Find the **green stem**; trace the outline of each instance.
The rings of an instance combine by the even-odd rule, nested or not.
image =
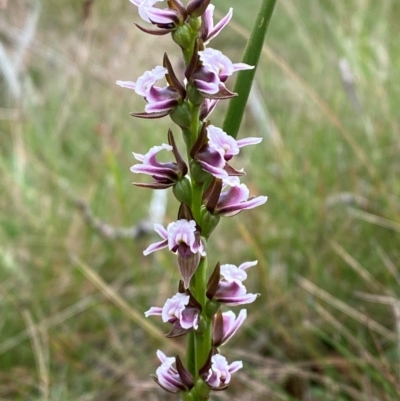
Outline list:
[[[228,106],[223,125],[223,130],[236,139],[238,133],[252,85],[263,46],[264,41],[269,25],[275,5],[277,0],[263,0],[261,5],[243,56],[242,62],[255,66],[253,70],[239,72],[233,90],[238,96],[231,99]]]
[[[196,359],[195,354],[194,352],[196,347],[195,343],[195,339],[194,332],[189,332],[187,335],[187,341],[186,362],[186,367],[194,376],[195,372],[199,370],[198,369],[196,365]]]
[[[200,333],[195,333],[196,358],[196,362],[200,370],[206,362],[210,352],[212,343],[212,326],[211,321],[208,321],[204,330],[204,332]]]

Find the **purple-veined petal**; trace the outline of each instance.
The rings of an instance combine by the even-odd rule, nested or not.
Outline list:
[[[206,21],[207,29],[207,35],[205,39],[205,44],[208,44],[210,40],[216,37],[224,27],[228,24],[232,17],[233,13],[233,9],[231,7],[228,12],[214,27],[213,22],[213,14],[215,7],[216,6],[210,5],[209,5],[206,11],[207,15],[204,17],[208,20]]]
[[[266,203],[268,199],[268,197],[264,196],[259,196],[248,200],[248,201],[241,202],[237,204],[233,204],[220,208],[217,206],[218,210],[218,214],[221,216],[227,217],[231,217],[237,214],[243,210],[247,210],[255,208],[262,205]]]
[[[223,180],[223,184],[222,188],[224,189],[228,186],[234,187],[232,186],[238,186],[240,185],[240,181],[239,177],[235,176],[230,176]]]
[[[160,113],[170,111],[176,107],[178,103],[179,102],[175,99],[168,99],[163,101],[148,103],[145,107],[145,112],[148,113]]]
[[[146,9],[146,13],[148,18],[151,23],[163,25],[174,24],[174,25],[179,23],[179,17],[176,11],[171,10],[167,9],[160,9],[153,7]]]
[[[169,321],[182,318],[181,317],[182,312],[186,306],[189,302],[190,296],[181,293],[177,293],[171,298],[167,299],[163,308],[162,309],[162,318],[163,322],[169,322]]]
[[[209,386],[216,388],[229,384],[231,378],[231,374],[239,370],[243,366],[241,361],[236,361],[229,365],[225,357],[219,354],[217,354],[212,356],[211,361],[211,367],[205,380]]]
[[[231,363],[229,367],[229,373],[231,373],[231,374],[237,371],[243,367],[243,365],[242,361],[235,361]]]
[[[139,165],[135,165],[130,168],[131,172],[136,173],[140,173],[147,174],[153,176],[157,176],[157,179],[163,178],[168,179],[172,179],[177,178],[177,174],[176,169],[172,168],[174,167],[169,168],[165,167],[158,167]]]
[[[232,137],[228,135],[220,128],[210,124],[207,128],[207,135],[209,139],[209,146],[218,151],[223,155],[225,160],[229,160],[235,155],[239,154],[239,148],[236,140]]]
[[[195,157],[198,162],[203,169],[211,174],[216,177],[223,179],[228,177],[228,173],[224,169],[226,162],[223,156],[224,156],[223,149],[206,145],[202,150],[197,153]]]
[[[209,35],[209,32],[214,28],[213,19],[213,14],[215,9],[215,5],[209,4],[201,17],[202,22],[201,27],[201,32],[202,38],[204,43],[207,44],[206,41]]]
[[[228,282],[221,280],[218,285],[217,291],[214,296],[214,299],[219,302],[224,303],[228,305],[233,306],[251,303],[257,298],[258,294],[254,294],[248,293],[246,288],[241,282],[236,280]]]
[[[152,86],[147,93],[146,100],[148,103],[145,107],[145,111],[148,113],[158,113],[162,112],[169,111],[176,107],[178,103],[180,97],[179,93],[175,90],[168,87],[160,88]]]
[[[217,178],[223,179],[227,177],[228,177],[228,173],[222,168],[216,167],[203,161],[199,160],[199,164],[201,165],[202,169],[206,171],[212,175]]]
[[[182,312],[181,318],[180,320],[180,324],[183,329],[189,329],[193,327],[196,330],[198,327],[199,316],[199,312],[197,309],[189,307],[190,308],[185,308]]]
[[[169,224],[167,228],[168,234],[168,245],[170,250],[179,247],[180,243],[184,243],[192,249],[195,243],[196,239],[195,235],[196,229],[196,222],[193,220],[189,221],[184,219],[182,219],[175,222]],[[192,253],[197,253],[197,250],[194,252]]]
[[[153,146],[145,155],[141,154],[133,153],[134,157],[143,163],[134,165],[129,169],[134,173],[143,173],[152,176],[155,181],[149,185],[155,185],[157,188],[173,186],[178,180],[180,172],[179,166],[174,162],[161,163],[157,159],[157,154],[163,150],[172,151],[173,147],[163,143],[161,146]]]
[[[198,327],[199,316],[200,310],[192,306],[188,306],[190,300],[190,296],[183,293],[177,293],[171,298],[167,299],[163,307],[162,308],[156,307],[151,307],[145,314],[146,318],[151,315],[161,316],[163,322],[168,322],[174,324],[175,334],[179,328],[179,331],[183,333],[192,328],[197,329]]]
[[[233,280],[244,281],[247,277],[247,273],[243,270],[232,264],[225,264],[220,266],[220,268],[221,276],[227,281],[235,281]]]
[[[168,357],[163,353],[159,349],[157,352],[157,356],[162,363],[160,367],[156,370],[156,381],[161,387],[170,392],[175,393],[186,390],[182,382],[176,369],[172,365],[177,362],[175,357]]]
[[[165,77],[166,73],[167,73],[167,69],[161,66],[156,66],[153,70],[147,71],[141,76],[137,80],[135,84],[135,92],[139,95],[146,98],[148,96],[151,89],[157,81]]]
[[[161,224],[157,223],[155,225],[154,223],[154,228],[155,232],[161,236],[164,240],[168,240],[168,230],[165,229]]]
[[[149,245],[143,252],[143,255],[146,256],[150,254],[155,251],[165,248],[168,246],[168,241],[166,240]]]
[[[234,71],[235,72],[243,70],[249,70],[254,69],[254,66],[249,65],[245,63],[233,63],[233,67]]]
[[[238,184],[238,181],[229,180],[229,181],[225,180],[224,184],[228,185],[230,188],[222,192],[220,196],[215,210],[219,214],[226,217],[229,217],[234,215],[245,209],[251,209],[261,205],[265,203],[269,199],[265,196],[260,196],[252,198],[249,197],[249,190],[245,184]]]
[[[207,48],[204,50],[198,52],[204,68],[217,74],[221,81],[223,82],[236,71],[250,69],[255,67],[242,63],[232,63],[232,61],[220,51],[211,48]]]
[[[218,201],[217,209],[223,208],[232,205],[236,205],[248,200],[250,194],[249,190],[245,184],[240,184],[238,185],[232,185],[229,189],[222,192]]]
[[[138,7],[138,11],[140,16],[143,20],[147,22],[151,22],[148,16],[148,10],[152,8],[154,4],[164,0],[128,0],[132,3]]]
[[[201,92],[206,94],[213,95],[217,94],[219,91],[219,85],[220,81],[218,80],[217,82],[213,81],[212,82],[208,82],[204,80],[196,79],[194,79],[193,82],[197,89]]]
[[[166,363],[164,362],[169,361],[169,363],[171,367],[174,362],[175,364],[175,358],[173,357],[168,358],[161,350],[157,350],[156,354],[161,363]]]
[[[136,86],[136,83],[132,81],[124,81],[118,80],[117,79],[116,84],[124,88],[126,88],[130,89],[135,90]]]
[[[262,138],[258,137],[248,137],[246,138],[240,139],[236,141],[239,148],[246,146],[260,143],[262,140]]]
[[[149,310],[144,313],[146,317],[153,315],[157,316],[161,316],[162,312],[162,308],[158,307],[151,307]]]
[[[245,270],[256,265],[257,265],[258,261],[256,260],[257,261],[253,261],[245,262],[238,266],[238,269]]]
[[[230,340],[237,331],[247,317],[247,313],[246,309],[242,309],[236,319],[235,314],[231,311],[222,313],[222,336],[221,340],[219,344],[214,344],[215,346],[219,346],[224,344]]]

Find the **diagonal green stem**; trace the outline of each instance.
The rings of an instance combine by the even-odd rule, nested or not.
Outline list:
[[[265,38],[276,2],[276,0],[263,0],[261,5],[244,53],[243,62],[253,66],[255,69],[239,72],[233,90],[238,96],[230,100],[223,124],[223,130],[236,139],[239,130],[256,71]]]

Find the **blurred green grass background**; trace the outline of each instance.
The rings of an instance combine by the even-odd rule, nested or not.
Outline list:
[[[400,117],[400,43],[397,38],[400,18],[400,3],[395,0],[278,0],[240,136],[264,136],[262,145],[246,150],[236,164],[248,171],[245,181],[252,193],[269,195],[267,205],[221,222],[210,248],[211,262],[236,263],[257,258],[260,264],[250,273],[248,288],[263,295],[252,305],[245,325],[224,351],[230,359],[242,359],[245,366],[227,391],[215,394],[214,400],[395,401],[400,399],[400,269]],[[164,252],[144,259],[141,252],[154,238],[149,234],[135,239],[106,239],[86,221],[75,198],[86,203],[96,217],[117,228],[138,225],[147,215],[152,192],[131,186],[132,151],[143,153],[151,146],[166,141],[166,130],[173,125],[167,118],[150,122],[131,118],[129,112],[142,110],[143,102],[132,92],[115,86],[115,79],[134,80],[146,70],[160,64],[164,50],[178,66],[179,52],[167,37],[150,37],[137,30],[133,23],[140,21],[135,8],[127,1],[76,1],[47,0],[40,3],[18,0],[0,1],[0,44],[2,49],[0,87],[0,400],[53,400],[57,401],[170,400],[148,377],[157,367],[155,352],[158,347],[172,355],[183,344],[161,339],[166,327],[155,319],[146,320],[141,316],[152,305],[161,305],[175,290],[178,277],[173,257]],[[234,6],[234,20],[211,45],[239,61],[260,2],[217,1],[220,16]],[[164,223],[175,220],[176,205],[170,196]],[[214,124],[222,123],[224,104],[211,116]],[[12,74],[16,77],[17,89],[9,87]],[[7,75],[9,65],[17,69]]]

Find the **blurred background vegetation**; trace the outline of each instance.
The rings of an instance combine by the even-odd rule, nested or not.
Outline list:
[[[248,288],[263,295],[249,308],[247,323],[224,351],[230,360],[242,358],[245,366],[227,391],[215,394],[214,400],[394,401],[400,399],[400,112],[400,43],[398,39],[400,2],[396,0],[278,0],[240,136],[264,136],[262,145],[246,149],[236,165],[247,170],[246,182],[254,195],[265,194],[270,198],[265,206],[222,221],[212,242],[211,263],[237,263],[258,258],[259,264],[250,273]],[[153,192],[131,186],[132,151],[143,153],[152,145],[165,142],[170,119],[147,121],[130,118],[129,112],[143,110],[143,102],[133,92],[114,85],[117,79],[132,80],[161,62],[164,50],[178,66],[179,52],[167,37],[146,36],[133,25],[139,21],[136,8],[127,1],[0,0],[0,400],[85,401],[176,400],[158,389],[149,377],[158,365],[155,352],[159,347],[172,356],[183,343],[162,340],[166,328],[158,319],[143,319],[143,312],[153,305],[160,305],[175,291],[178,275],[174,260],[166,251],[144,258],[141,251],[155,238],[145,230],[136,238],[112,238],[112,228],[138,226],[148,215]],[[220,16],[234,6],[234,20],[212,44],[239,62],[260,1],[215,0]],[[169,196],[164,223],[175,220],[177,205]],[[224,104],[211,117],[217,126],[223,120]]]

